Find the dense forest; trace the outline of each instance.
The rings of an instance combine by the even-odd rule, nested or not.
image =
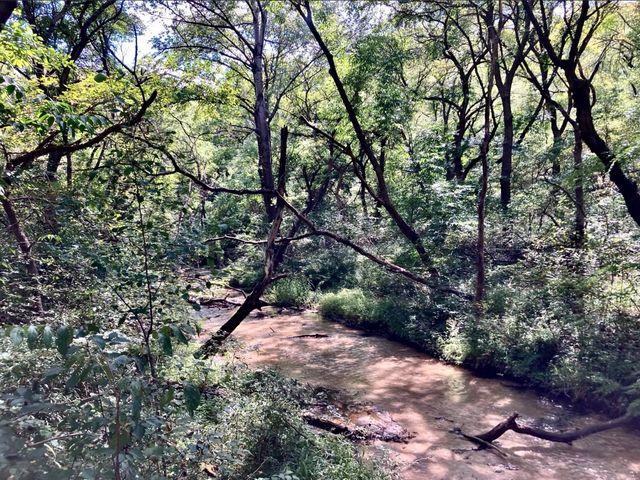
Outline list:
[[[256,370],[234,362],[234,334],[259,312],[316,310],[322,318],[389,338],[480,375],[505,379],[614,419],[571,433],[540,431],[509,418],[488,433],[470,438],[484,448],[507,431],[563,442],[619,426],[634,426],[640,413],[640,3],[612,0],[352,0],[0,0],[0,479],[57,478],[385,479],[399,475],[388,461],[361,454],[352,439],[308,425],[302,412],[317,392],[272,370]],[[206,308],[227,306],[222,323],[207,325]]]

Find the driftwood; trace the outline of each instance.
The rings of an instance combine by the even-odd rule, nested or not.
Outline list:
[[[469,435],[463,434],[464,437],[483,446],[485,442],[490,443],[497,439],[510,430],[520,434],[527,435],[554,442],[570,444],[574,441],[588,436],[597,433],[612,429],[633,425],[638,421],[639,417],[630,415],[624,415],[615,419],[590,425],[576,430],[565,432],[555,432],[519,424],[517,422],[519,415],[516,411],[506,419],[488,431],[477,435]]]

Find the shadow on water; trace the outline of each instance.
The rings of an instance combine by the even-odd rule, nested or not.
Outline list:
[[[470,443],[450,431],[457,426],[470,433],[486,430],[516,410],[526,420],[548,428],[576,428],[601,419],[592,415],[578,415],[531,392],[509,388],[498,380],[478,377],[466,370],[442,363],[399,343],[379,337],[361,335],[355,330],[321,319],[313,312],[291,314],[275,314],[264,317],[250,316],[234,333],[246,346],[238,355],[239,359],[253,366],[271,366],[279,368],[284,374],[304,382],[346,391],[359,399],[369,401],[390,412],[394,419],[416,435],[406,444],[376,442],[370,449],[386,449],[399,462],[402,478],[406,480],[441,479],[593,479],[640,480],[640,437],[624,430],[610,431],[577,441],[573,446],[552,443],[508,432],[499,441],[500,448],[508,453],[506,460],[487,450],[477,451]],[[227,313],[204,309],[205,335],[223,322]],[[311,334],[321,334],[327,337],[298,337]]]

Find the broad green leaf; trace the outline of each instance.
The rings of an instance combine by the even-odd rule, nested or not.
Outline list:
[[[44,327],[42,334],[42,343],[44,347],[49,348],[53,345],[54,337],[54,333],[51,327],[47,325],[47,326]]]
[[[200,390],[197,386],[190,382],[185,382],[183,390],[184,396],[185,405],[190,415],[192,416],[197,408],[200,404],[201,400],[201,394]]]
[[[36,348],[38,344],[39,335],[38,332],[37,327],[33,325],[30,325],[27,330],[27,343],[28,347],[32,350]]]
[[[180,343],[184,344],[188,344],[188,340],[178,325],[171,324],[170,327],[172,331],[174,336],[177,340]]]
[[[105,74],[101,73],[97,73],[94,77],[94,81],[98,82],[99,83],[104,82],[107,78],[107,76]]]
[[[58,352],[62,355],[66,355],[73,340],[73,329],[70,327],[65,325],[58,328],[56,335],[56,345]]]
[[[173,355],[173,349],[171,339],[169,336],[163,333],[159,333],[158,340],[164,355],[171,356]]]
[[[22,328],[16,326],[14,327],[13,327],[10,334],[10,338],[11,342],[15,345],[19,345],[22,341],[23,339],[23,335]]]

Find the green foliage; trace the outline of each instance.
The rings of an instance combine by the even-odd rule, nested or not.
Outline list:
[[[319,312],[324,318],[344,322],[350,325],[360,325],[370,320],[372,309],[372,301],[360,289],[342,289],[337,292],[323,294],[319,299]]]
[[[293,277],[283,279],[278,281],[271,286],[267,294],[267,299],[276,306],[287,307],[296,307],[300,308],[308,306],[311,298],[310,288],[308,282],[302,278]]]
[[[188,382],[183,385],[183,392],[185,401],[185,405],[190,415],[193,416],[194,412],[201,402],[201,393],[199,388],[192,383]]]
[[[308,401],[312,400],[305,388],[293,381],[284,379],[272,371],[231,371],[226,369],[220,372],[225,395],[205,402],[199,411],[204,420],[202,433],[206,436],[201,439],[203,447],[194,461],[200,459],[213,466],[221,477],[230,480],[241,480],[249,478],[297,478],[301,480],[330,479],[382,480],[388,478],[379,465],[370,463],[358,455],[355,447],[345,440],[330,434],[313,434],[304,424],[300,416],[300,408]]]

